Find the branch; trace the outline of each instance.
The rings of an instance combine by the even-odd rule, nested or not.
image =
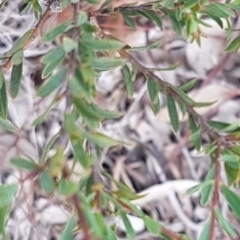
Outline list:
[[[91,240],[91,238],[88,226],[85,220],[85,217],[83,213],[82,208],[81,208],[79,199],[76,193],[72,198],[73,203],[75,208],[76,209],[79,221],[79,223],[81,223],[84,236],[84,239],[87,240]]]
[[[215,213],[215,209],[218,205],[219,194],[218,189],[219,185],[220,163],[221,145],[220,141],[218,141],[217,144],[217,148],[215,152],[215,165],[214,182],[214,187],[212,201],[211,211],[212,211],[211,215],[210,232],[209,236],[209,240],[214,240],[214,235],[215,217],[216,219]]]
[[[121,6],[113,8],[105,8],[101,9],[101,8],[97,10],[90,13],[91,18],[92,17],[96,16],[101,15],[112,13],[120,13],[124,11],[128,11],[130,12],[148,10],[153,10],[153,9],[152,5],[140,5],[138,6]]]
[[[23,50],[26,50],[28,47],[34,40],[39,34],[41,30],[44,25],[48,20],[51,16],[52,14],[52,10],[51,12],[50,6],[48,6],[44,14],[43,14],[38,22],[34,28],[32,33],[28,40],[23,47]],[[6,63],[2,66],[3,73],[5,74],[12,66],[11,59],[11,57],[10,56]]]

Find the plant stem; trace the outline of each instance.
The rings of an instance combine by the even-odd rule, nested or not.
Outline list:
[[[87,240],[91,240],[91,238],[88,226],[85,220],[85,217],[82,210],[79,199],[76,193],[72,198],[73,203],[75,208],[76,209],[79,221],[80,225],[81,224],[84,236],[84,239]]]
[[[217,148],[215,152],[215,165],[214,182],[214,187],[212,201],[211,211],[212,211],[211,215],[210,232],[209,236],[209,240],[213,240],[214,239],[214,235],[215,217],[216,219],[215,213],[215,209],[218,205],[219,193],[219,185],[220,163],[221,145],[220,141],[218,139],[217,144]]]
[[[28,47],[39,34],[43,26],[48,20],[51,16],[52,14],[52,12],[49,6],[48,7],[47,9],[40,19],[34,28],[32,33],[28,40],[23,47],[23,50],[27,49]],[[5,74],[12,66],[12,64],[10,58],[9,58],[6,63],[2,66],[3,73]]]

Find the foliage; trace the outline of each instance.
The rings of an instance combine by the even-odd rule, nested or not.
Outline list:
[[[218,201],[220,192],[229,205],[236,218],[240,219],[240,197],[230,189],[231,185],[238,187],[240,176],[240,151],[239,138],[240,128],[239,123],[230,124],[205,120],[196,112],[195,108],[208,106],[213,103],[202,103],[196,102],[185,93],[197,82],[193,79],[181,86],[176,87],[166,82],[155,75],[153,71],[170,70],[176,68],[176,64],[165,69],[149,69],[143,66],[132,57],[131,52],[152,49],[159,46],[159,40],[147,46],[133,48],[104,33],[91,19],[97,16],[121,13],[126,24],[135,30],[134,17],[141,16],[153,22],[157,27],[162,28],[162,16],[169,18],[177,34],[182,35],[190,41],[195,41],[200,45],[201,30],[200,25],[208,26],[200,16],[208,16],[216,22],[222,29],[224,20],[230,22],[240,8],[238,0],[233,1],[219,2],[205,0],[174,0],[154,1],[138,6],[133,4],[116,7],[111,7],[111,0],[104,1],[98,10],[87,12],[79,7],[81,1],[73,0],[66,0],[61,4],[64,8],[71,3],[76,10],[72,21],[66,21],[45,34],[42,38],[42,42],[52,41],[61,36],[61,43],[44,55],[41,60],[44,65],[42,76],[46,80],[36,93],[40,97],[46,97],[55,92],[56,96],[46,111],[34,121],[33,125],[41,124],[54,104],[66,98],[68,103],[64,118],[64,123],[60,132],[46,145],[38,162],[19,156],[14,157],[11,162],[15,167],[27,171],[30,177],[37,182],[46,195],[55,193],[60,197],[64,197],[72,202],[76,211],[66,225],[62,233],[61,239],[73,239],[74,228],[80,227],[86,239],[97,239],[112,240],[117,238],[114,226],[109,227],[105,222],[106,213],[103,209],[108,208],[108,214],[113,214],[121,218],[125,226],[128,239],[135,239],[135,233],[126,214],[131,213],[143,219],[147,230],[154,235],[174,239],[186,239],[186,236],[178,235],[167,230],[158,222],[148,216],[129,202],[140,197],[128,188],[105,173],[100,173],[116,184],[118,191],[111,191],[105,187],[103,183],[95,178],[93,168],[99,158],[102,149],[126,143],[110,138],[99,131],[99,125],[107,118],[119,118],[123,115],[118,112],[111,112],[99,108],[93,101],[97,92],[95,84],[95,80],[101,72],[116,68],[121,67],[128,97],[134,95],[134,88],[133,84],[137,71],[142,73],[145,77],[152,109],[155,115],[160,111],[159,92],[166,96],[166,101],[172,127],[175,133],[179,131],[180,123],[177,105],[179,105],[183,115],[188,114],[188,121],[191,134],[190,138],[195,148],[199,151],[203,151],[210,155],[212,160],[212,166],[204,181],[187,192],[191,194],[197,191],[201,192],[200,205],[211,204],[212,211],[199,239],[214,239],[214,227],[216,223],[231,236],[235,236],[235,232],[218,209]],[[8,131],[18,131],[14,125],[8,120],[7,107],[7,95],[5,75],[11,68],[10,93],[11,98],[17,97],[21,81],[24,51],[30,43],[38,34],[41,26],[51,14],[57,1],[46,1],[47,9],[45,13],[37,0],[24,0],[26,7],[22,11],[23,15],[28,9],[32,9],[38,22],[35,28],[30,30],[23,35],[1,59],[3,63],[0,73],[0,127]],[[75,183],[72,178],[73,170],[68,168],[64,151],[64,146],[54,146],[55,140],[62,134],[68,136],[74,156],[74,161],[81,164],[88,174]],[[5,223],[18,187],[1,185],[0,190],[0,233],[5,236]],[[236,52],[240,45],[240,37],[230,40],[226,49],[228,53]],[[228,182],[223,182],[220,178],[221,163],[223,163]],[[208,134],[208,143],[203,145],[200,138],[204,134]],[[49,156],[49,149],[55,149],[55,155]],[[64,92],[59,92],[63,82],[66,86]],[[85,0],[90,4],[97,4],[96,0]],[[85,147],[87,142],[91,147],[91,151]],[[228,23],[228,33],[233,31]],[[69,31],[73,31],[72,36],[66,35]]]

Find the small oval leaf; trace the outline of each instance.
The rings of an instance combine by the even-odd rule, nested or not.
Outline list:
[[[12,70],[10,84],[10,94],[13,99],[16,98],[20,87],[22,75],[22,63],[18,65],[14,65]]]
[[[63,34],[67,29],[70,25],[70,22],[68,21],[66,22],[65,22],[59,25],[43,35],[42,40],[42,42],[46,42],[55,40],[55,38]]]
[[[112,69],[123,65],[125,61],[124,59],[120,58],[109,58],[102,57],[98,58],[94,60],[93,60],[91,64],[93,68],[97,70],[104,71]]]
[[[177,132],[179,128],[179,122],[178,115],[175,103],[172,97],[168,95],[167,96],[167,106],[170,119],[170,121],[174,131]]]
[[[29,170],[29,171],[33,171],[37,169],[38,168],[37,164],[32,161],[31,160],[19,157],[15,157],[11,158],[10,162],[14,165],[22,169]]]
[[[236,217],[240,220],[240,197],[226,186],[225,185],[221,185],[220,189],[221,191],[228,203]]]
[[[4,119],[6,119],[7,115],[8,100],[7,95],[5,80],[3,79],[2,85],[0,89],[0,117]],[[1,75],[1,71],[0,70],[0,75]],[[1,79],[1,76],[0,77]]]
[[[46,81],[38,90],[37,95],[43,97],[47,96],[48,95],[58,88],[63,81],[66,73],[66,69],[65,68],[61,68],[56,74],[52,76],[47,80]]]
[[[128,97],[132,97],[132,96],[134,92],[134,87],[133,85],[131,73],[127,65],[124,65],[122,69],[123,74],[124,78],[124,81],[126,86]]]

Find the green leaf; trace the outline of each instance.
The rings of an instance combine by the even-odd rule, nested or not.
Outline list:
[[[208,172],[204,180],[204,182],[206,181],[207,183],[203,185],[202,184],[201,193],[200,204],[203,206],[205,206],[208,202],[210,198],[213,188],[213,181],[208,181],[211,180],[214,178],[215,169],[215,165],[212,165],[211,169]]]
[[[22,169],[29,170],[29,171],[33,171],[37,170],[38,167],[36,163],[28,159],[26,159],[19,157],[14,157],[10,159],[10,162],[14,165]]]
[[[31,6],[32,5],[30,1],[26,6],[20,13],[20,15],[24,15],[28,10]]]
[[[195,107],[205,107],[210,106],[216,103],[218,100],[211,102],[196,102],[192,105]]]
[[[175,103],[172,97],[168,95],[167,96],[167,106],[170,119],[170,121],[174,131],[177,132],[179,128],[179,122],[178,115]]]
[[[9,57],[10,56],[22,49],[23,49],[25,45],[28,41],[32,35],[32,34],[34,30],[32,29],[28,31],[22,36],[22,37],[17,40],[17,41],[12,47],[5,55]]]
[[[40,176],[40,180],[39,178],[40,184],[41,186],[44,191],[49,192],[53,191],[55,184],[53,179],[50,175],[48,171],[43,171]]]
[[[205,240],[209,239],[210,227],[210,220],[208,219],[205,224],[203,229],[198,238],[198,240]]]
[[[139,11],[140,14],[148,19],[152,21],[161,29],[162,29],[162,21],[160,17],[156,15],[157,14],[153,11],[146,10],[142,11]]]
[[[8,236],[6,236],[6,224],[8,216],[10,213],[11,208],[11,204],[8,205],[1,208],[0,209],[0,236],[1,236],[3,237],[0,239],[6,240],[4,239],[9,240]]]
[[[109,227],[107,228],[106,229],[106,234],[104,239],[109,240],[118,240],[118,238],[115,232],[116,231],[114,231]]]
[[[5,79],[3,71],[0,69],[0,88],[1,90],[2,86],[5,81]]]
[[[187,190],[186,195],[190,196],[199,191],[200,191],[200,190],[202,186],[201,184],[198,184],[196,185],[191,188]]]
[[[45,161],[47,157],[47,155],[49,151],[53,145],[56,141],[59,136],[59,133],[55,134],[47,143],[45,146],[44,146],[40,160],[41,163]]]
[[[53,106],[55,102],[55,99],[54,99],[51,104],[47,107],[43,113],[35,119],[32,125],[35,126],[39,125],[43,123],[47,115]]]
[[[228,163],[224,163],[225,171],[227,176],[228,184],[230,187],[233,184],[238,182],[240,173],[240,167],[238,163],[238,169],[237,169],[233,167]]]
[[[98,127],[100,122],[100,118],[96,115],[95,110],[88,106],[91,106],[85,102],[84,99],[73,98],[73,102],[76,109],[83,119],[83,121],[87,124],[89,128],[93,129]]]
[[[50,163],[48,169],[49,172],[52,176],[57,177],[61,174],[65,164],[65,158],[63,149],[60,147],[59,146],[56,150],[56,152],[50,160]]]
[[[48,79],[46,81],[38,90],[37,93],[38,96],[43,97],[47,96],[48,95],[58,88],[64,80],[66,73],[67,72],[65,68],[61,68],[56,74],[52,76]]]
[[[123,74],[126,87],[127,91],[128,97],[132,97],[132,96],[134,92],[134,88],[132,80],[132,78],[130,70],[127,65],[124,65],[122,68],[122,70]]]
[[[136,238],[136,235],[128,218],[126,214],[122,211],[120,211],[120,215],[123,221],[124,225],[126,229],[126,233],[128,237],[128,239],[133,240],[137,239]]]
[[[18,52],[14,53],[11,59],[11,63],[14,65],[18,65],[22,63],[23,57],[23,50],[19,50]]]
[[[129,17],[127,13],[123,12],[121,12],[123,18],[125,23],[127,24],[125,25],[128,25],[131,29],[135,30],[135,24],[134,20],[130,17]]]
[[[97,132],[93,133],[87,132],[83,132],[82,135],[82,137],[86,138],[91,142],[97,146],[102,147],[110,147],[115,146],[121,144],[122,144],[122,142],[115,140],[103,134]]]
[[[95,215],[95,218],[98,225],[99,226],[100,234],[97,235],[102,238],[104,234],[105,230],[106,232],[106,227],[105,220],[101,212],[97,212],[93,215]]]
[[[175,15],[175,12],[173,11],[167,11],[167,14],[172,24],[172,25],[178,36],[181,36],[181,26]]]
[[[184,4],[185,8],[191,8],[195,6],[198,2],[198,0],[188,0],[184,2]]]
[[[233,132],[237,130],[239,130],[239,122],[234,122],[222,130],[225,132]]]
[[[75,194],[78,190],[78,184],[75,183],[69,180],[61,179],[60,180],[58,183],[58,188],[57,193],[60,195],[69,195],[67,196]]]
[[[168,71],[176,69],[179,64],[180,63],[175,63],[167,67],[163,68],[147,68],[151,71]]]
[[[77,48],[77,43],[70,38],[66,37],[64,37],[63,40],[63,48],[66,54],[67,53],[68,53],[72,51]]]
[[[189,97],[188,96],[188,95],[179,88],[172,85],[170,85],[170,88],[176,93],[180,96],[184,103],[185,102],[186,102],[191,105],[195,105],[196,103]]]
[[[178,102],[179,108],[182,113],[183,117],[184,117],[187,111],[185,103],[182,102],[184,101],[179,100]]]
[[[199,191],[203,188],[208,185],[212,182],[212,179],[208,179],[210,180],[204,180],[202,183],[198,184],[195,186],[191,188],[186,191],[186,195],[190,196],[191,195],[198,191]]]
[[[60,240],[73,240],[73,233],[75,222],[73,217],[72,216],[65,226],[63,232],[62,231],[61,236]]]
[[[112,69],[123,65],[125,61],[125,60],[121,58],[112,58],[100,57],[98,58],[94,60],[93,60],[91,64],[93,68],[97,70],[104,71]]]
[[[4,129],[8,131],[16,131],[17,129],[11,122],[0,117],[0,128]]]
[[[95,115],[99,117],[101,119],[107,119],[120,118],[123,114],[119,112],[115,111],[110,111],[99,108],[97,105],[93,104],[89,104],[90,108],[94,111]]]
[[[6,119],[7,115],[8,100],[7,95],[5,80],[4,78],[2,84],[2,85],[0,89],[0,117],[4,119]],[[0,71],[0,79],[1,77],[1,69]]]
[[[237,37],[230,42],[227,47],[225,51],[231,53],[231,52],[235,52],[236,53],[240,46],[240,36]]]
[[[151,108],[155,116],[159,113],[160,109],[160,100],[158,99],[159,100],[155,103],[151,103]]]
[[[148,79],[147,78],[147,82],[148,92],[151,104],[151,107],[155,115],[159,112],[160,108],[159,94],[160,88],[159,84],[156,82],[152,80]]]
[[[43,79],[47,77],[61,64],[64,59],[65,55],[65,50],[64,52],[63,46],[59,46],[51,50],[45,55],[44,56],[41,61],[46,64],[45,68],[43,69],[42,76]]]
[[[239,221],[240,219],[240,197],[226,186],[225,185],[221,185],[220,188],[221,191],[227,201],[233,212],[238,219]]]
[[[85,218],[87,221],[89,228],[92,230],[95,237],[101,237],[102,233],[102,232],[98,223],[97,224],[97,219],[96,219],[94,214],[92,212],[92,208],[91,210],[88,206],[84,206],[83,209],[84,214]]]
[[[218,130],[221,130],[229,126],[229,124],[224,122],[214,121],[210,120],[209,122],[208,120],[208,124],[212,127]]]
[[[65,54],[64,50],[62,45],[58,46],[52,49],[42,57],[41,62],[45,64],[50,64],[53,60],[54,59],[60,59],[64,58]]]
[[[183,91],[188,91],[192,89],[195,85],[197,81],[196,79],[192,79],[188,81],[184,84],[180,86],[179,85],[179,89]]]
[[[150,99],[152,103],[156,103],[157,102],[159,98],[159,94],[160,88],[158,83],[150,79],[147,79],[147,84],[148,92]]]
[[[127,48],[125,49],[130,52],[139,51],[154,49],[158,48],[161,42],[162,41],[157,41],[155,42],[154,42],[148,45],[139,47]]]
[[[37,12],[42,13],[42,8],[38,1],[33,1],[32,3],[33,9]]]
[[[79,16],[78,14],[77,24],[75,25],[80,26],[88,21],[88,16],[86,12],[84,11],[80,11]]]
[[[126,44],[123,43],[119,41],[111,39],[111,40],[108,39],[104,40],[100,40],[91,38],[89,39],[85,39],[81,41],[81,44],[83,44],[91,48],[91,50],[96,51],[116,51],[122,49]]]
[[[84,82],[82,75],[83,74],[79,74],[80,78],[76,78],[76,75],[71,79],[68,81],[68,85],[71,95],[77,98],[83,98],[89,101],[91,101],[94,93],[94,90],[95,88]],[[76,71],[78,71],[77,69]]]
[[[116,197],[125,199],[130,200],[134,200],[142,198],[147,194],[143,195],[139,195],[134,192],[130,189],[126,190],[127,189],[119,189],[121,190],[112,191],[111,193],[116,196]]]
[[[12,70],[10,84],[10,94],[13,99],[16,98],[20,87],[22,75],[22,63],[18,65],[14,65]]]
[[[228,222],[222,215],[219,209],[217,208],[214,209],[214,210],[216,218],[222,230],[223,229],[224,229],[228,235],[234,238],[236,237],[236,233],[233,228],[232,228]]]
[[[172,9],[174,8],[174,1],[172,0],[164,0],[162,4],[163,6],[167,8]]]
[[[44,34],[42,38],[42,42],[46,42],[55,40],[58,36],[62,35],[67,29],[69,27],[70,23],[71,22],[67,21],[63,23],[54,28],[50,31]]]
[[[88,155],[85,151],[80,141],[78,141],[74,139],[72,139],[71,142],[73,150],[74,157],[83,167],[87,169],[88,168],[91,166],[92,162],[91,156]]]
[[[204,12],[206,12],[211,18],[211,16],[214,17],[221,19],[219,18],[226,18],[233,17],[234,15],[233,11],[232,11],[228,8],[226,4],[219,3],[215,2],[211,2],[209,5],[204,7]]]
[[[210,199],[213,189],[213,182],[212,181],[208,183],[210,184],[205,185],[207,186],[202,187],[201,192],[200,202],[201,206],[205,206],[208,202]]]
[[[112,2],[114,0],[105,0],[100,7],[100,9],[102,9]]]
[[[192,141],[196,149],[199,151],[201,147],[201,135],[199,133],[199,129],[196,124],[192,116],[190,114],[189,116],[189,127],[192,133],[191,138]]]
[[[159,235],[161,231],[160,224],[159,222],[153,219],[148,216],[144,216],[144,218],[143,219],[146,226],[149,232],[155,235]]]
[[[75,113],[67,113],[69,114],[65,114],[64,119],[64,128],[66,132],[67,132],[70,137],[75,137],[80,135],[80,132],[78,128],[75,123],[77,119],[77,117]]]
[[[12,204],[13,197],[16,195],[18,187],[16,186],[18,185],[0,185],[0,208],[2,208]]]

